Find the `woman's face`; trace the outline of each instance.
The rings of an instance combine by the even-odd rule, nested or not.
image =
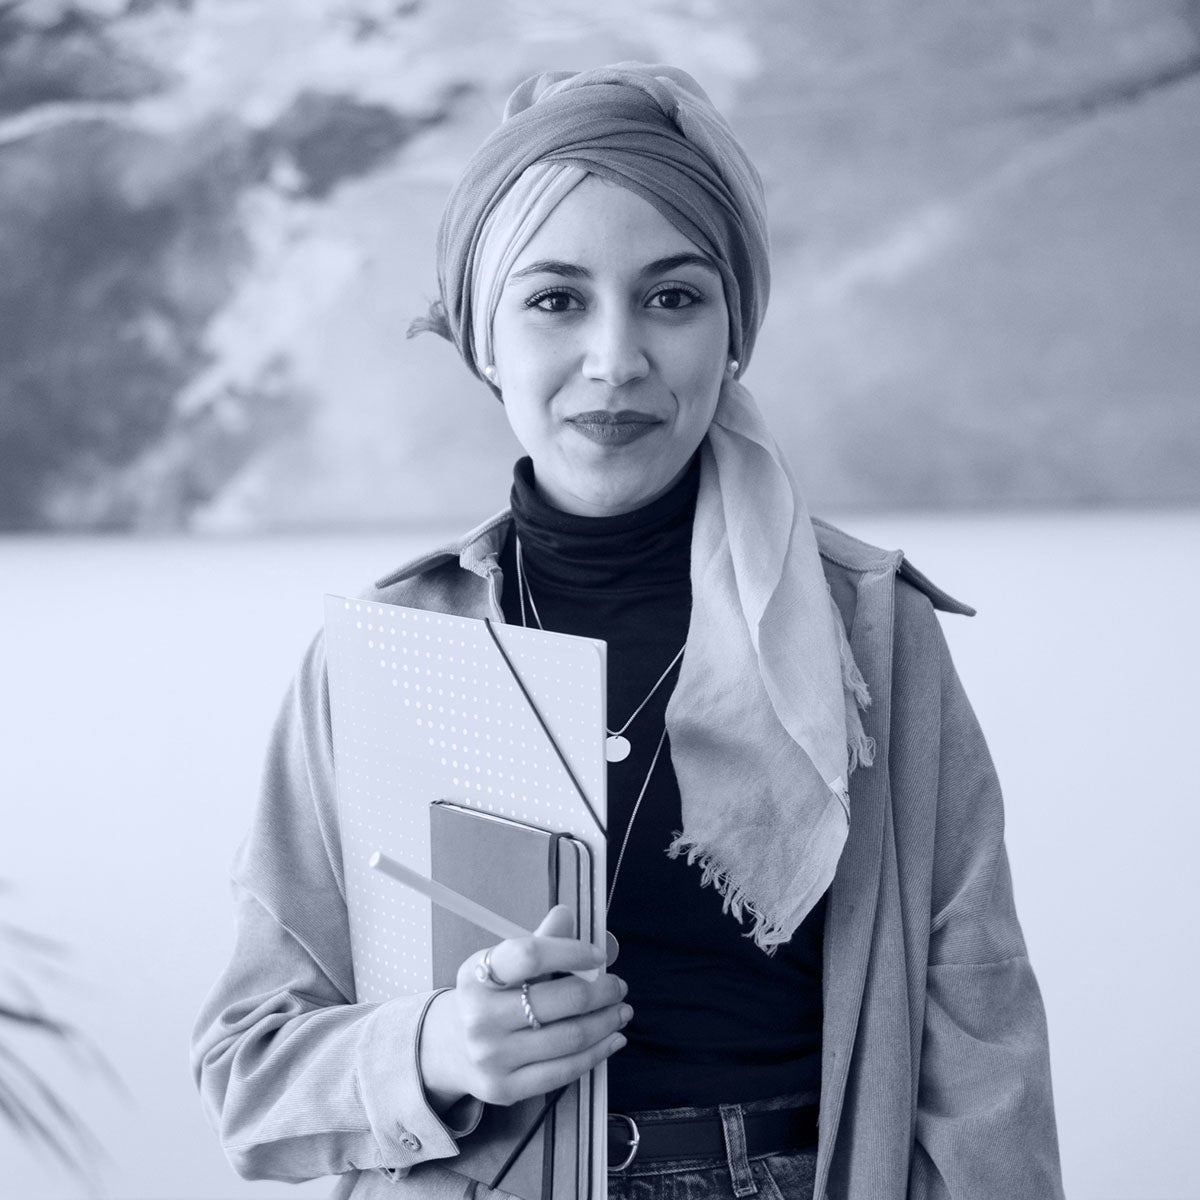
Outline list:
[[[517,258],[505,284],[493,325],[496,378],[513,432],[531,457],[538,489],[551,504],[573,514],[600,516],[628,512],[660,496],[680,478],[711,423],[728,360],[729,320],[721,277],[715,265],[649,203],[628,190],[590,175],[560,203]]]

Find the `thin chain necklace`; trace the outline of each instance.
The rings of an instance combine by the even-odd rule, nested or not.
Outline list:
[[[666,739],[667,732],[665,724],[647,773],[630,816],[614,869],[606,903],[606,913],[610,910],[614,892],[634,822],[636,818],[649,783]]]
[[[619,731],[607,730],[606,757],[610,763],[623,761],[630,754],[630,743],[623,735],[683,655],[686,643]],[[667,737],[665,721],[664,726],[649,767],[632,810],[613,872],[606,903],[606,914],[610,909],[617,881],[632,829]],[[518,535],[516,539],[516,559],[522,626],[528,627],[525,603],[527,598],[538,628],[545,630],[524,572],[522,546]],[[615,937],[609,932],[610,960],[614,955]],[[620,752],[614,756],[613,741],[621,743]]]
[[[647,694],[620,728],[616,730],[606,727],[605,753],[608,762],[613,763],[624,761],[631,752],[631,744],[625,733],[671,672],[680,661],[686,648],[686,642],[679,650]],[[526,596],[539,630],[544,628],[525,574],[523,564],[523,548],[518,535],[516,542],[516,560],[522,624],[528,626],[525,604]]]

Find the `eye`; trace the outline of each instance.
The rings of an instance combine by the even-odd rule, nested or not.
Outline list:
[[[686,308],[702,302],[703,297],[699,290],[683,284],[673,283],[661,287],[650,296],[647,302],[648,306],[668,310],[674,310]]]
[[[548,313],[564,313],[573,309],[582,308],[582,302],[575,294],[567,290],[559,288],[551,288],[538,292],[525,301],[525,307]]]

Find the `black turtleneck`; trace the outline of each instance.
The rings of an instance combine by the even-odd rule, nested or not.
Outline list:
[[[755,946],[712,888],[701,888],[699,869],[664,853],[682,824],[679,792],[666,741],[629,834],[607,920],[622,948],[616,969],[627,982],[634,1018],[625,1031],[629,1044],[609,1061],[609,1107],[614,1111],[732,1103],[801,1092],[814,1101],[819,1091],[821,1019],[821,947],[825,902],[820,902],[787,945],[770,958]],[[698,459],[675,486],[655,501],[630,513],[601,518],[570,515],[550,506],[536,491],[531,460],[523,457],[514,470],[512,506],[526,584],[524,623],[549,629],[607,641],[608,724],[620,730],[686,641],[691,605],[690,546],[699,475]],[[608,767],[608,868],[610,888],[633,810],[664,728],[665,709],[679,671],[676,666],[629,726],[630,756]],[[516,565],[516,539],[509,536],[501,555],[504,619],[520,624],[523,618]]]

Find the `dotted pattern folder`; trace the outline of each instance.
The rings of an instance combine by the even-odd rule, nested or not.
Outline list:
[[[481,620],[327,595],[325,620],[337,789],[357,999],[371,1002],[430,989],[432,965],[430,901],[368,868],[369,855],[379,849],[426,876],[430,876],[429,803],[443,799],[580,838],[592,851],[595,873],[593,928],[604,931],[605,842]],[[494,622],[492,627],[602,822],[606,820],[605,701],[605,643]]]

